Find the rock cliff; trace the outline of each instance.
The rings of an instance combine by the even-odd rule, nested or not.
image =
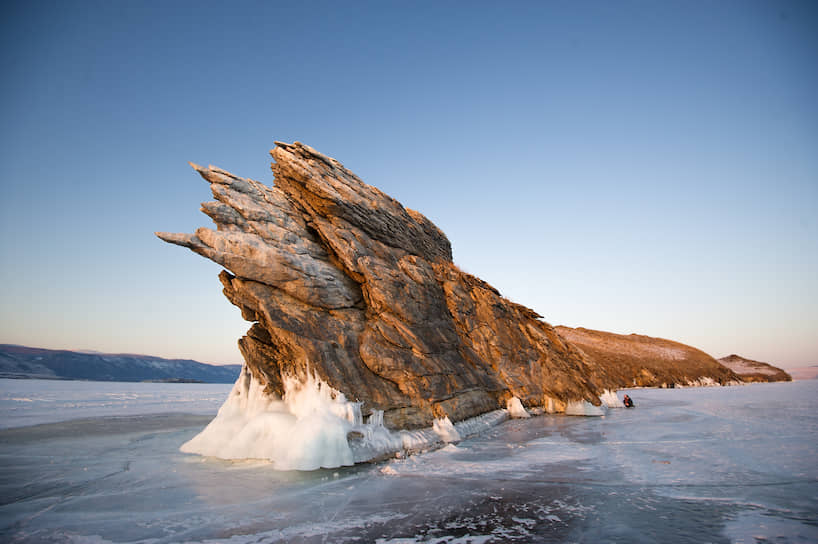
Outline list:
[[[761,362],[747,359],[733,353],[732,355],[718,359],[720,363],[733,371],[745,382],[761,382],[792,381],[792,377],[785,371],[768,363]]]
[[[254,323],[239,343],[248,369],[269,395],[283,395],[286,379],[314,375],[349,399],[362,402],[364,415],[383,409],[386,427],[407,429],[430,426],[435,419],[448,417],[455,422],[502,407],[514,396],[526,406],[562,411],[569,401],[587,401],[597,406],[606,380],[592,380],[592,371],[581,354],[533,311],[503,298],[495,288],[454,266],[449,239],[428,219],[367,184],[336,161],[301,143],[277,143],[272,152],[275,183],[273,187],[216,168],[191,165],[210,185],[215,201],[203,203],[201,209],[216,223],[216,230],[201,227],[193,234],[156,233],[161,239],[190,249],[228,269],[220,274],[225,296],[240,309],[244,318]]]
[[[636,386],[645,387],[671,387],[677,385],[725,385],[742,381],[739,376],[707,354],[693,347],[674,341],[635,334],[625,335],[587,329],[559,326],[555,328],[561,336],[578,348],[584,355],[596,379],[612,389],[616,389]]]

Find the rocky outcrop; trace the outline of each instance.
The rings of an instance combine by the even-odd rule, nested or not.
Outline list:
[[[718,359],[719,362],[737,374],[744,382],[761,382],[792,381],[792,377],[785,371],[768,363],[761,362],[747,359],[735,354]]]
[[[514,396],[526,406],[563,410],[568,402],[585,400],[597,406],[604,380],[595,381],[582,355],[533,311],[503,298],[495,288],[454,266],[449,240],[431,221],[362,181],[338,162],[305,145],[277,143],[272,152],[275,187],[236,176],[218,168],[192,165],[210,185],[215,201],[202,204],[202,211],[213,219],[217,229],[200,228],[193,234],[156,233],[162,240],[191,249],[228,269],[220,274],[225,295],[253,325],[239,343],[248,368],[270,395],[282,395],[286,377],[315,375],[349,399],[363,402],[363,414],[383,409],[385,425],[392,428],[424,428],[443,416],[458,421],[502,407]]]
[[[561,336],[578,348],[585,356],[597,381],[602,382],[612,389],[637,386],[642,387],[672,387],[676,385],[724,385],[741,381],[739,376],[702,351],[687,345],[669,340],[634,334],[624,335],[586,329],[559,326],[555,328]]]

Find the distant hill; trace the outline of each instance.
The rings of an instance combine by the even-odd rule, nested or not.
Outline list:
[[[741,377],[744,382],[760,382],[791,381],[792,377],[788,373],[781,369],[766,363],[747,359],[735,354],[718,359],[719,362],[732,370]]]
[[[684,385],[726,384],[741,382],[740,376],[724,366],[709,355],[693,347],[674,341],[634,334],[624,335],[587,329],[558,326],[557,330],[561,336],[580,349],[595,367],[595,373],[604,378],[605,383],[613,383],[620,387],[643,386],[650,387]]]
[[[167,359],[152,356],[129,354],[111,354],[63,350],[53,350],[13,345],[0,344],[0,378],[28,378],[131,382],[150,381],[221,383],[234,383],[242,365],[210,365],[191,360]]]

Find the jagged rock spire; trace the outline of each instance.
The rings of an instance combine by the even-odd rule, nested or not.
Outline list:
[[[449,416],[454,422],[502,407],[511,396],[519,397],[526,406],[560,408],[573,399],[599,403],[600,384],[594,384],[583,356],[533,311],[503,298],[496,289],[453,265],[449,240],[430,220],[362,181],[336,161],[303,144],[277,143],[272,152],[275,187],[231,174],[218,168],[192,165],[210,185],[216,202],[202,203],[202,211],[213,219],[217,230],[200,228],[193,234],[156,233],[162,240],[189,248],[227,268],[220,276],[227,297],[253,325],[239,344],[250,371],[273,393],[282,393],[282,376],[314,374],[351,399],[363,401],[365,410],[384,409],[384,422],[391,427],[411,428],[430,425],[434,418]]]

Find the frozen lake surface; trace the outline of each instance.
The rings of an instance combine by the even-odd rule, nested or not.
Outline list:
[[[93,417],[140,415],[174,412],[214,415],[225,399],[233,384],[187,384],[159,383],[0,379],[0,428],[18,427]]]
[[[349,468],[308,472],[276,472],[265,462],[229,462],[183,454],[177,449],[209,423],[231,386],[0,380],[0,542],[192,542],[245,543],[270,542],[487,543],[492,542],[755,543],[818,542],[818,380],[721,388],[629,391],[637,408],[612,410],[603,418],[552,415],[508,421],[483,434],[432,452]]]

